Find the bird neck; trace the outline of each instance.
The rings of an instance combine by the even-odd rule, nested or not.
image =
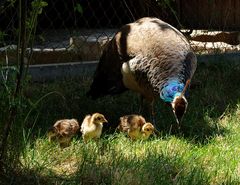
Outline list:
[[[164,84],[162,89],[160,91],[160,97],[163,101],[168,103],[172,103],[174,99],[176,96],[180,96],[183,90],[185,85],[183,84],[185,83],[181,82],[177,79],[173,79],[169,80]]]

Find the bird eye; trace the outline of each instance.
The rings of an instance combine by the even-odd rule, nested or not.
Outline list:
[[[146,129],[146,131],[149,131],[149,129]]]

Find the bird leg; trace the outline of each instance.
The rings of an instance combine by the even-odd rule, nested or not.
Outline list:
[[[156,123],[156,119],[155,118],[156,114],[154,108],[154,102],[153,100],[150,104],[149,108],[150,110],[149,109],[151,119],[153,124],[155,128],[157,128],[156,125],[157,127]]]
[[[139,114],[143,114],[144,113],[144,109],[147,113],[148,117],[150,117],[150,119],[152,122],[152,123],[154,126],[157,132],[159,132],[157,126],[156,122],[156,118],[155,107],[154,100],[152,100],[149,104],[149,100],[147,103],[148,107],[147,105],[147,111],[145,106],[145,110],[144,107],[144,98],[141,94],[139,97],[140,97],[140,103],[139,110]]]

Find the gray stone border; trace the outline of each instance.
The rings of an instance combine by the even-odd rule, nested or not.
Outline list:
[[[34,82],[41,82],[50,81],[68,78],[73,78],[82,76],[86,75],[87,76],[92,75],[96,68],[98,61],[82,61],[84,62],[64,63],[50,64],[30,65],[29,68],[29,75],[31,76],[31,80]],[[234,64],[240,64],[240,53],[227,53],[225,54],[197,55],[198,61],[200,63],[216,63],[216,64],[220,62],[230,62]],[[8,70],[10,71],[14,71],[13,67],[9,67]],[[0,78],[2,79],[2,75]],[[5,70],[7,70],[6,67]]]

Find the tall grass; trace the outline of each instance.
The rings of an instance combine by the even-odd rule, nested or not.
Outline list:
[[[139,108],[138,97],[133,92],[127,92],[117,96],[104,98],[94,101],[86,98],[85,94],[89,87],[91,81],[91,77],[83,77],[79,79],[70,79],[49,83],[36,83],[26,86],[23,100],[24,104],[17,118],[11,133],[11,148],[9,152],[17,159],[18,163],[11,166],[9,161],[10,170],[11,174],[7,174],[0,182],[7,184],[126,184],[139,184],[240,184],[240,178],[240,128],[239,124],[240,118],[240,92],[239,83],[240,65],[228,64],[199,64],[198,68],[193,80],[193,84],[190,94],[188,111],[184,118],[180,131],[174,130],[175,120],[170,108],[160,101],[156,104],[157,116],[157,122],[161,135],[151,137],[148,141],[140,141],[132,142],[124,134],[115,132],[115,128],[119,117],[126,114],[137,113]],[[91,142],[84,145],[80,134],[73,139],[70,147],[62,149],[55,143],[50,143],[46,136],[46,131],[57,119],[68,118],[76,118],[81,122],[85,115],[94,112],[102,112],[110,122],[105,126],[103,136],[99,142]],[[3,95],[1,95],[1,107],[5,107]],[[0,119],[5,119],[3,115]]]

